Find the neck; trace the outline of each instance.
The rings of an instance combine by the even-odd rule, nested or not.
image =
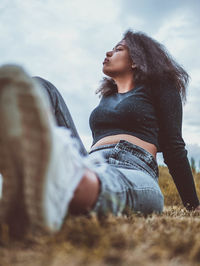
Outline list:
[[[130,74],[125,76],[119,77],[114,78],[114,80],[116,84],[118,89],[118,93],[124,93],[129,91],[133,89],[134,87],[134,83],[133,76],[132,72],[130,76]]]

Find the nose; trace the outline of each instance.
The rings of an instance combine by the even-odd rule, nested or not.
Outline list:
[[[111,57],[113,53],[113,51],[108,51],[107,53],[106,51],[106,56],[109,57]]]

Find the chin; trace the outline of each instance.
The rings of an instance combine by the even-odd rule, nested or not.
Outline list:
[[[104,67],[103,66],[102,72],[106,75],[112,78],[114,75],[114,73],[108,69],[107,69]]]

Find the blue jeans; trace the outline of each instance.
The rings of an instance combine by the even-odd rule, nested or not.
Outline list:
[[[140,147],[137,146],[124,140],[120,140],[120,142],[116,144],[111,144],[98,147],[93,149],[89,152],[89,157],[98,157],[99,153],[104,158],[104,162],[98,163],[92,169],[97,175],[100,181],[100,193],[97,201],[92,211],[96,212],[99,215],[106,215],[110,213],[117,215],[122,213],[139,212],[146,214],[154,212],[158,213],[162,212],[164,203],[163,196],[158,184],[158,166],[153,156],[148,152]],[[51,104],[58,126],[65,127],[71,129],[73,137],[77,139],[80,145],[80,151],[83,156],[88,156],[88,154],[80,138],[68,109],[62,97],[53,84],[39,77],[34,77],[34,78],[48,94]]]
[[[135,145],[124,140],[120,140],[118,144],[111,144],[98,147],[90,151],[90,156],[96,156],[99,152],[105,159],[105,165],[102,164],[93,169],[99,177],[101,184],[101,190],[96,204],[92,210],[100,215],[104,215],[110,212],[116,215],[123,213],[140,212],[144,214],[148,214],[154,212],[161,213],[163,209],[164,201],[162,193],[158,184],[158,166],[153,156],[148,152],[142,148]]]

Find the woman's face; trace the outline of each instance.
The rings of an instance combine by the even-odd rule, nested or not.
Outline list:
[[[106,58],[104,59],[103,66],[103,73],[106,75],[111,77],[112,78],[126,74],[128,72],[132,72],[133,68],[133,63],[129,54],[129,51],[127,46],[125,40],[121,40],[113,49],[113,50],[106,53]]]

